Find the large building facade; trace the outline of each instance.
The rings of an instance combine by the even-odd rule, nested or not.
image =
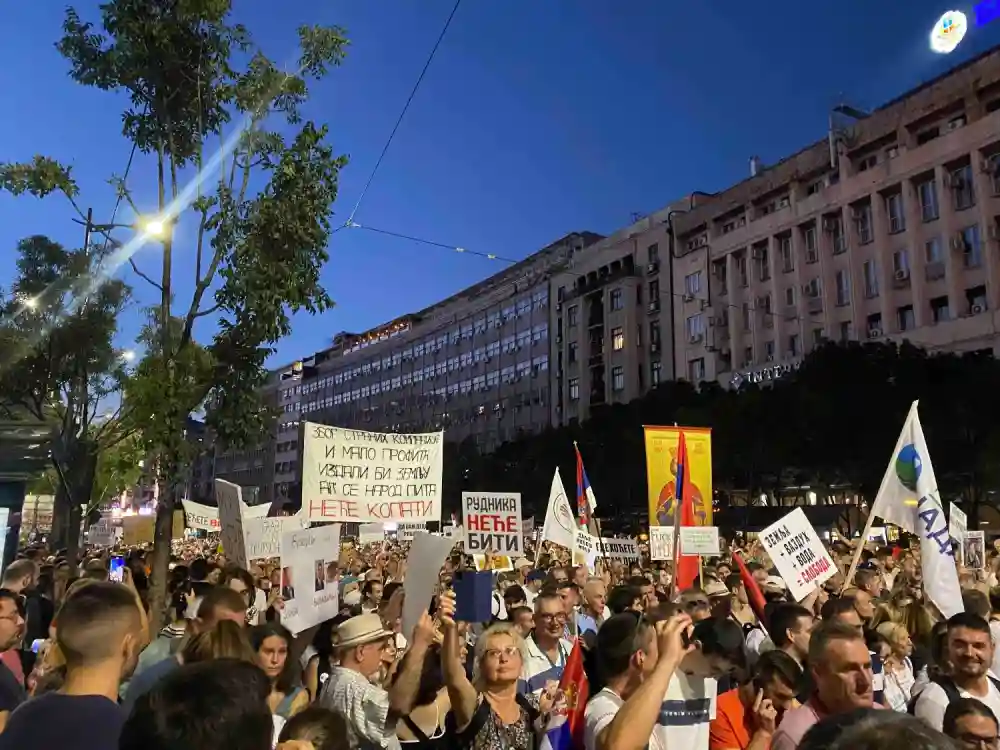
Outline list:
[[[550,425],[552,409],[550,373],[552,306],[550,283],[552,275],[602,236],[582,231],[570,234],[517,264],[425,310],[405,316],[363,334],[338,334],[332,347],[304,361],[301,388],[301,419],[370,430],[409,431],[445,429],[450,441],[474,440],[480,449],[488,452],[503,442]]]
[[[550,307],[551,353],[550,383],[553,395],[552,422],[556,425],[585,420],[594,406],[632,401],[660,382],[676,377],[674,353],[674,300],[678,295],[672,283],[670,222],[674,215],[701,205],[708,196],[693,194],[591,245],[585,252],[577,254],[550,282],[555,304]]]
[[[673,219],[678,256],[673,265],[675,287],[688,293],[680,301],[674,346],[678,374],[693,381],[717,379],[732,386],[781,376],[822,340],[906,340],[930,350],[997,350],[1000,306],[1000,50],[994,50],[908,93],[870,114],[840,108],[834,112],[829,137],[770,167],[751,166],[752,177]],[[846,114],[851,123],[835,125]]]

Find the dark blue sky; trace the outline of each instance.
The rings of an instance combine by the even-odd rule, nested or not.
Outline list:
[[[955,55],[939,58],[926,50],[929,27],[944,10],[957,7],[972,16],[971,7],[924,0],[767,1],[701,0],[681,6],[665,0],[465,0],[356,218],[362,224],[519,259],[573,229],[609,233],[629,222],[632,212],[649,212],[693,190],[716,191],[746,177],[751,154],[771,163],[823,136],[829,108],[841,98],[860,108],[874,107],[1000,41],[1000,22],[971,32]],[[237,7],[263,49],[278,62],[292,61],[296,26],[303,23],[341,23],[353,42],[345,65],[315,90],[307,115],[331,127],[333,143],[352,159],[342,178],[336,221],[348,216],[454,0],[287,0],[271,3],[240,1]],[[123,170],[130,146],[120,135],[120,101],[74,84],[53,45],[60,33],[63,3],[56,0],[4,4],[5,43],[0,52],[5,111],[0,126],[4,160],[21,160],[42,152],[73,164],[82,189],[81,202],[94,208],[97,221],[109,221],[115,198],[105,180]],[[339,330],[362,330],[433,302],[500,269],[499,263],[353,229],[336,234],[323,278],[338,307],[321,318],[300,317],[272,360],[277,365],[318,350]],[[14,269],[13,247],[20,237],[42,232],[68,244],[80,243],[82,232],[64,201],[0,198],[0,285],[9,281]],[[177,299],[185,308],[193,283],[191,227],[181,223],[177,249]],[[134,277],[138,301],[123,321],[123,346],[131,342],[140,322],[139,306],[153,303],[156,292]],[[154,165],[140,158],[131,172],[140,200],[154,208]],[[146,247],[136,257],[141,268],[158,268],[157,247]],[[97,19],[96,2],[78,3],[83,18]]]

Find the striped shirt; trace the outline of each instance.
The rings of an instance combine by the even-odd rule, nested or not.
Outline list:
[[[527,655],[522,672],[523,692],[534,693],[541,691],[549,681],[559,681],[573,647],[573,643],[566,639],[560,639],[557,645],[557,651],[555,661],[539,647],[533,635],[525,639]]]

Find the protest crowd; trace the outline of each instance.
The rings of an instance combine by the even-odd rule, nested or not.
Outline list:
[[[864,530],[851,538],[820,536],[799,508],[758,534],[723,535],[697,512],[683,427],[674,435],[670,520],[635,538],[602,538],[598,519],[602,512],[578,454],[576,502],[569,502],[557,470],[543,523],[523,520],[518,493],[464,493],[461,514],[442,524],[440,498],[384,503],[395,516],[378,522],[382,504],[346,501],[355,491],[329,477],[363,479],[364,471],[325,470],[313,481],[304,475],[302,510],[266,517],[243,504],[240,488],[217,479],[217,509],[185,502],[188,530],[173,542],[163,629],[150,633],[151,548],[127,539],[82,547],[77,560],[25,543],[1,575],[0,600],[0,750],[335,750],[472,748],[476,750],[832,750],[1000,749],[1000,542],[991,550],[936,493],[932,468],[914,405]],[[427,439],[392,457],[432,468],[441,455]],[[315,445],[311,455],[349,459],[351,448]],[[358,432],[325,428],[321,440],[358,442]],[[868,534],[876,517],[897,531],[872,541]],[[354,466],[364,468],[375,454],[355,450]]]

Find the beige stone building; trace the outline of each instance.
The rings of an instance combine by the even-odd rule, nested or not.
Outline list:
[[[750,177],[693,210],[674,217],[678,256],[673,265],[674,286],[687,294],[677,303],[674,346],[678,374],[696,380],[716,379],[737,386],[746,381],[779,377],[822,340],[907,340],[931,350],[998,350],[1000,313],[1000,50],[996,49],[868,114],[843,107],[832,112],[829,136],[770,167],[752,160]]]

